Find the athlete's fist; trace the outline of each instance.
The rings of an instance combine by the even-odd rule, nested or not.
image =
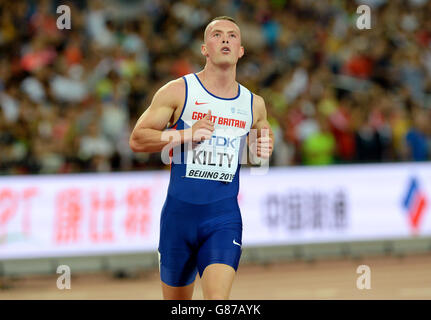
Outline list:
[[[197,121],[192,127],[192,141],[195,142],[199,142],[204,140],[211,139],[213,131],[214,131],[214,123],[210,120],[212,119],[211,110],[208,110],[208,112],[205,116],[205,117]]]
[[[273,150],[273,141],[269,134],[270,133],[270,129],[268,125],[265,125],[261,128],[260,133],[260,137],[257,138],[257,156],[264,159],[268,159],[271,155]]]

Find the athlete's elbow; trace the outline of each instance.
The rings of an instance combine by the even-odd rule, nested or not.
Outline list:
[[[129,145],[130,149],[134,152],[147,152],[147,149],[146,144],[139,141],[138,140],[136,136],[132,133],[132,134],[129,140]]]
[[[129,140],[129,145],[130,149],[134,152],[138,152],[135,142],[131,137]]]

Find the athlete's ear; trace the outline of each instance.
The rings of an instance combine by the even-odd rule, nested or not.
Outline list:
[[[240,46],[239,54],[239,58],[241,58],[244,54],[244,47],[242,46]]]
[[[208,55],[207,48],[205,43],[204,42],[201,46],[201,54],[206,57],[208,57]]]

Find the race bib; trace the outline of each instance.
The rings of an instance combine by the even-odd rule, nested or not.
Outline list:
[[[186,171],[186,177],[191,178],[213,180],[217,181],[230,182],[234,179],[238,164],[238,157],[241,137],[229,134],[224,130],[215,130],[211,139],[205,140],[199,143],[194,143],[187,152]]]

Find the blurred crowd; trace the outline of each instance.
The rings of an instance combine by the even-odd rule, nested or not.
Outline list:
[[[0,1],[0,174],[57,173],[103,171],[122,171],[165,168],[159,154],[133,153],[128,144],[129,136],[139,117],[149,105],[155,91],[167,82],[188,73],[200,71],[206,62],[200,52],[205,25],[215,16],[226,15],[234,17],[242,30],[242,39],[246,54],[238,63],[237,80],[254,92],[264,97],[270,122],[275,134],[275,149],[270,165],[323,165],[339,163],[398,161],[425,161],[431,158],[431,28],[431,0],[370,0],[366,1],[312,0],[196,0],[168,1],[164,0],[92,1]],[[359,30],[355,24],[359,15],[356,11],[360,3],[371,6],[371,30]],[[56,22],[60,14],[55,11],[63,3],[71,8],[71,30],[58,30]]]

